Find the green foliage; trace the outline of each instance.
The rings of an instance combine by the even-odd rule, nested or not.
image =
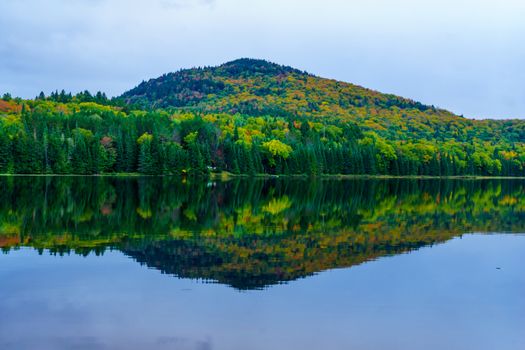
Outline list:
[[[267,151],[269,162],[271,166],[276,166],[276,160],[284,160],[288,159],[292,151],[291,147],[278,140],[273,139],[263,143],[262,148]]]

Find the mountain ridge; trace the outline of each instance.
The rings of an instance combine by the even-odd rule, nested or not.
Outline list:
[[[348,109],[360,108],[366,106],[384,109],[395,107],[402,109],[416,109],[422,112],[430,112],[457,116],[450,112],[406,98],[392,94],[383,93],[351,83],[325,78],[287,66],[260,59],[241,58],[215,66],[184,69],[145,81],[120,96],[127,103],[150,109],[175,107],[210,112],[238,113],[252,116],[270,114],[277,116],[301,115],[308,116],[322,116],[320,104],[329,105],[333,116],[345,116],[343,112],[337,108]],[[307,101],[307,105],[299,104],[295,106],[285,98]],[[237,101],[232,101],[232,96],[242,94]],[[275,104],[273,109],[269,104]]]

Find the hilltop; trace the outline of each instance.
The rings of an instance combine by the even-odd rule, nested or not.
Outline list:
[[[214,67],[185,69],[143,82],[120,96],[127,104],[146,109],[167,108],[176,108],[207,113],[216,113],[239,114],[248,116],[309,117],[350,121],[381,129],[395,126],[399,127],[404,123],[413,123],[412,119],[419,120],[439,118],[460,118],[452,113],[405,98],[390,94],[385,94],[353,84],[319,77],[300,70],[259,59],[242,58]],[[395,120],[403,117],[406,120]]]
[[[270,116],[288,118],[306,118],[326,123],[334,121],[354,123],[365,130],[372,130],[391,140],[421,139],[430,140],[439,139],[443,141],[449,139],[466,142],[478,137],[494,140],[503,138],[511,142],[520,142],[525,140],[525,134],[522,121],[473,120],[464,118],[446,110],[423,104],[416,101],[391,94],[386,94],[349,83],[319,77],[300,70],[259,59],[242,58],[214,67],[185,69],[143,82],[118,97],[126,103],[141,109],[164,109],[169,108],[204,113],[223,113],[232,115],[239,114],[245,116]],[[514,130],[515,124],[519,124],[520,128]]]
[[[126,92],[121,96],[127,103],[136,104],[144,108],[186,107],[206,112],[222,112],[232,114],[239,113],[247,115],[302,116],[326,117],[331,116],[358,116],[360,108],[366,107],[381,110],[396,108],[409,110],[414,109],[424,112],[451,114],[442,110],[390,94],[384,94],[352,84],[318,77],[303,71],[263,60],[244,58],[213,67],[185,69],[143,82],[136,87]]]

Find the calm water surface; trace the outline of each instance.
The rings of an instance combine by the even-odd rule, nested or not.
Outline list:
[[[525,341],[525,182],[504,180],[476,181],[394,180],[312,181],[308,180],[234,181],[223,183],[205,183],[152,178],[0,177],[0,291],[0,349],[395,349],[524,349]]]

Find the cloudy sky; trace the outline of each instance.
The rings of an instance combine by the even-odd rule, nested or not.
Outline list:
[[[74,92],[86,89],[93,91],[102,90],[113,96],[121,93],[142,81],[180,68],[215,65],[241,57],[263,58],[302,69],[318,75],[354,83],[385,92],[393,93],[438,106],[469,117],[525,117],[525,0],[210,0],[0,0],[0,91],[23,97],[33,97],[42,90],[46,92],[62,88]]]

